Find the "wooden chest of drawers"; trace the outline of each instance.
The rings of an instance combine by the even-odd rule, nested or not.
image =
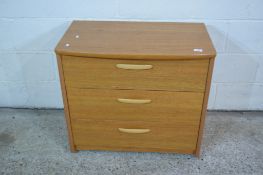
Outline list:
[[[116,22],[74,21],[69,28],[57,46],[56,50],[62,90],[71,151],[84,150],[146,151],[185,153],[199,155],[211,78],[214,60],[216,54],[204,25],[200,23],[165,23],[143,22]]]

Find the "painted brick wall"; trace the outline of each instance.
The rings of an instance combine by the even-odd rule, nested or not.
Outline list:
[[[61,108],[63,107],[56,62],[53,50],[56,44],[73,19],[102,20],[128,20],[151,21],[186,21],[203,22],[207,25],[208,29],[218,53],[216,61],[209,104],[209,109],[244,110],[263,110],[263,0],[223,0],[219,1],[203,0],[187,0],[183,1],[169,0],[100,0],[93,1],[83,0],[10,0],[0,0],[0,107],[28,107]]]

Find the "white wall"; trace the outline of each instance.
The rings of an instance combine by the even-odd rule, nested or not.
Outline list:
[[[263,104],[263,0],[222,0],[218,1],[204,0],[187,0],[183,1],[175,0],[100,0],[93,1],[83,0],[0,0],[0,106],[5,107],[46,107],[59,108],[63,107],[60,89],[57,67],[55,57],[53,51],[56,44],[73,19],[102,20],[127,20],[160,21],[190,21],[205,22],[218,53],[216,61],[209,104],[209,109],[244,110],[263,110]]]

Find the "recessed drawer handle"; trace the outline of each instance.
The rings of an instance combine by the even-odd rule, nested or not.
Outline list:
[[[118,98],[118,100],[117,98],[118,102],[122,103],[135,104],[144,104],[151,103],[151,100],[149,99],[130,99]]]
[[[150,129],[130,129],[122,128],[118,128],[120,132],[126,133],[137,134],[147,133],[151,131]]]
[[[154,66],[150,65],[142,65],[128,64],[116,64],[116,67],[121,69],[134,70],[145,70],[150,69]]]

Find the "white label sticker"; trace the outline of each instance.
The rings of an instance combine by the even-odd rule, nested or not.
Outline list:
[[[203,52],[203,49],[199,48],[194,48],[193,51],[196,52]]]

